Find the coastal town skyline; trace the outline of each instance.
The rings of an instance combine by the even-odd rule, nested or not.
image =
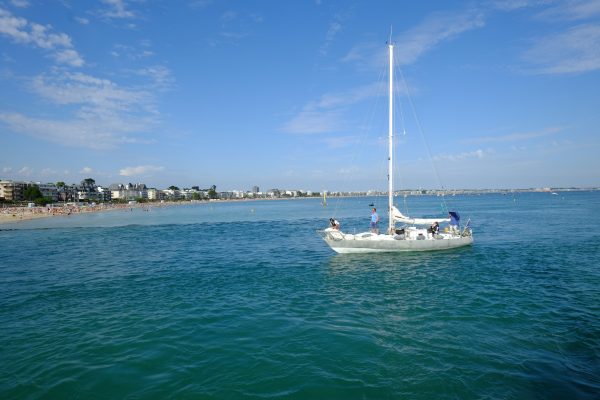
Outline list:
[[[254,185],[246,189],[222,189],[215,185],[205,186],[199,185],[183,186],[171,185],[167,187],[158,187],[139,182],[113,183],[109,185],[96,182],[93,178],[87,178],[78,183],[70,183],[62,181],[45,183],[37,181],[17,181],[0,178],[0,202],[25,202],[24,191],[29,187],[35,187],[41,190],[41,195],[53,202],[66,201],[70,199],[74,201],[97,201],[108,202],[125,199],[130,200],[140,199],[151,200],[183,200],[268,198],[321,197],[325,195],[334,196],[385,196],[388,192],[373,189],[348,191],[324,189],[320,190],[292,187],[274,187],[267,189]],[[498,193],[548,192],[581,191],[599,191],[600,187],[572,187],[492,188],[397,188],[393,191],[395,196],[413,195],[450,195]]]
[[[467,189],[598,187],[600,163],[597,158],[600,92],[600,8],[597,1],[450,2],[442,4],[352,3],[322,0],[292,3],[189,1],[173,5],[161,2],[112,1],[41,3],[23,0],[5,0],[0,2],[0,133],[3,152],[0,163],[0,179],[43,182],[78,182],[91,176],[106,185],[122,182],[145,182],[152,187],[216,185],[225,190],[246,190],[252,186],[341,191],[384,190],[386,186],[385,110],[373,111],[385,103],[382,73],[390,30],[401,72],[397,97],[402,107],[397,130],[398,188]],[[418,120],[411,122],[414,107]]]

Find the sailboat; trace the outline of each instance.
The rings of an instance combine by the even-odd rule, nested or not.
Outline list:
[[[397,252],[442,250],[467,246],[473,244],[473,234],[468,221],[464,228],[460,228],[460,217],[458,213],[450,210],[448,218],[412,218],[404,215],[393,204],[393,123],[393,54],[394,46],[390,39],[388,44],[389,56],[389,75],[388,160],[388,227],[384,233],[380,233],[376,230],[355,234],[345,233],[340,230],[338,226],[331,226],[318,232],[325,242],[337,253]],[[439,231],[439,223],[450,223],[443,233]],[[402,224],[397,230],[396,223]]]

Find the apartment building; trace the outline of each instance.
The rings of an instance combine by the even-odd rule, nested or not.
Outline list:
[[[4,199],[6,201],[24,201],[24,193],[28,185],[26,182],[5,180],[1,180],[0,183],[0,199]]]

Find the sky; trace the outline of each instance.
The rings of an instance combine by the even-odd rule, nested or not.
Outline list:
[[[318,191],[379,190],[387,188],[387,41],[394,43],[395,77],[395,188],[507,188],[600,186],[600,0],[538,1],[529,0],[436,2],[294,0],[290,1],[164,0],[41,1],[29,0],[0,0],[0,179],[76,183],[91,176],[100,185],[140,182],[155,188],[217,185],[217,190],[294,189]]]

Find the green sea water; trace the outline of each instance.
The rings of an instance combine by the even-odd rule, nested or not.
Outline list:
[[[403,254],[336,255],[315,233],[334,215],[348,232],[368,228],[370,202],[385,210],[385,198],[329,199],[327,208],[317,199],[216,203],[127,211],[107,212],[0,225],[0,399],[49,398],[53,399],[178,398],[221,399],[396,399],[470,399],[600,399],[600,192],[564,192],[556,196],[546,193],[450,197],[447,201],[466,219],[470,216],[476,243],[470,247],[442,252]],[[440,197],[411,197],[411,214],[440,214]]]

